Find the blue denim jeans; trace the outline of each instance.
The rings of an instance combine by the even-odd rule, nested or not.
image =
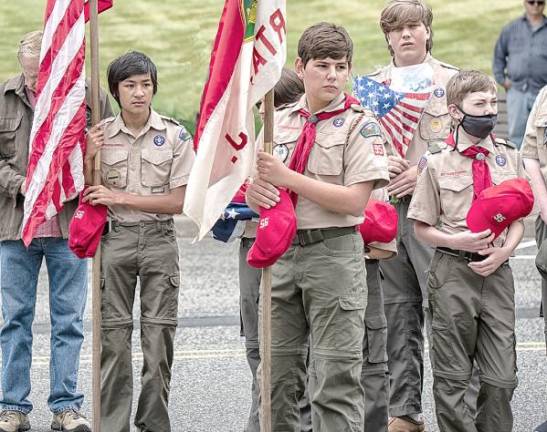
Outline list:
[[[535,100],[537,94],[529,91],[527,92],[522,92],[511,87],[507,93],[508,136],[509,140],[520,149],[522,143],[526,128],[527,121]]]
[[[49,280],[49,300],[51,327],[50,378],[50,392],[48,403],[50,410],[55,413],[68,409],[80,410],[84,394],[77,392],[77,385],[80,351],[83,340],[83,316],[85,307],[87,288],[87,260],[77,258],[68,247],[67,240],[60,238],[37,238],[26,249],[21,241],[0,241],[0,282],[4,323],[0,332],[0,342],[2,353],[2,397],[0,401],[1,409],[17,410],[26,414],[34,408],[28,397],[31,389],[30,374],[32,355],[32,326],[35,310],[37,281],[42,261],[45,256]]]

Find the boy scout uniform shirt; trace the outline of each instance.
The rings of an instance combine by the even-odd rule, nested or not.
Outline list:
[[[379,125],[371,112],[365,111],[361,106],[356,105],[334,117],[318,122],[315,143],[310,153],[304,173],[307,177],[327,183],[346,186],[364,182],[373,182],[373,189],[387,185],[389,177],[383,139]],[[288,166],[298,139],[307,121],[298,111],[302,109],[308,110],[305,94],[297,103],[275,112],[275,123],[273,143],[273,153]],[[296,210],[298,229],[308,229],[355,226],[363,222],[364,218],[330,211],[299,195]],[[332,112],[343,108],[345,95],[341,94],[320,112]]]
[[[167,195],[173,189],[187,184],[191,168],[195,157],[192,138],[185,128],[172,119],[162,116],[152,110],[147,123],[137,136],[133,136],[132,132],[126,127],[121,114],[105,121],[104,142],[101,153],[102,173],[102,183],[112,191],[144,196]],[[118,205],[109,206],[109,215],[112,219],[122,222],[158,221],[170,219],[173,215],[150,213]]]
[[[446,97],[446,85],[451,77],[457,73],[458,69],[453,66],[440,62],[428,53],[423,63],[429,64],[433,70],[433,84],[430,100],[424,110],[415,133],[406,153],[405,158],[415,165],[423,154],[425,154],[431,144],[437,142],[441,142],[445,140],[449,134],[450,130],[451,119],[448,111]],[[391,83],[393,71],[396,67],[393,61],[392,63],[367,76],[378,82],[388,85]],[[390,149],[390,154],[398,155],[397,149]]]
[[[467,214],[472,204],[474,191],[473,186],[472,164],[474,159],[465,156],[460,153],[474,144],[461,132],[455,149],[447,145],[423,156],[419,164],[420,173],[414,194],[409,207],[408,218],[416,220],[438,228],[442,232],[454,234],[468,230],[466,220]],[[493,185],[497,185],[506,180],[523,176],[522,164],[519,153],[515,148],[504,141],[495,142],[489,137],[477,144],[490,152],[486,159],[489,167]],[[495,247],[503,245],[507,229],[494,242]]]
[[[529,117],[523,142],[521,149],[521,157],[525,158],[538,160],[540,164],[540,168],[544,179],[547,179],[547,86],[540,91],[537,97]]]

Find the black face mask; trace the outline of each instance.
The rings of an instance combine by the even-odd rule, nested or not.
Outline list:
[[[488,115],[480,116],[474,116],[466,114],[460,107],[459,109],[464,115],[464,116],[460,123],[465,132],[472,136],[484,139],[489,136],[492,132],[497,122],[497,114]]]

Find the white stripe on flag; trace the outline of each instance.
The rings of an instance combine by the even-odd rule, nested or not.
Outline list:
[[[34,142],[37,133],[49,114],[51,108],[52,96],[65,74],[67,69],[81,49],[85,36],[85,28],[84,15],[82,13],[68,34],[61,48],[51,66],[51,73],[36,103],[35,110],[37,117],[34,119],[30,137],[30,142]]]
[[[71,0],[57,0],[46,24],[44,29],[41,48],[40,57],[40,63],[42,62],[45,55],[51,47],[52,38],[58,27],[60,23],[64,17],[69,6],[70,6]]]
[[[25,197],[25,216],[22,226],[25,226],[27,221],[31,214],[31,210],[34,206],[48,178],[49,168],[55,151],[67,127],[72,121],[75,115],[80,108],[85,97],[85,73],[83,69],[81,75],[65,99],[51,127],[51,135],[37,164],[28,190]]]

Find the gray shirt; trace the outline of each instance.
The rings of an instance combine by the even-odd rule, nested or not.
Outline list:
[[[547,84],[547,18],[543,18],[543,23],[534,30],[525,15],[505,25],[495,46],[493,65],[493,72],[497,82],[501,84],[508,78],[515,89],[524,92],[531,92],[536,95],[541,88]]]

